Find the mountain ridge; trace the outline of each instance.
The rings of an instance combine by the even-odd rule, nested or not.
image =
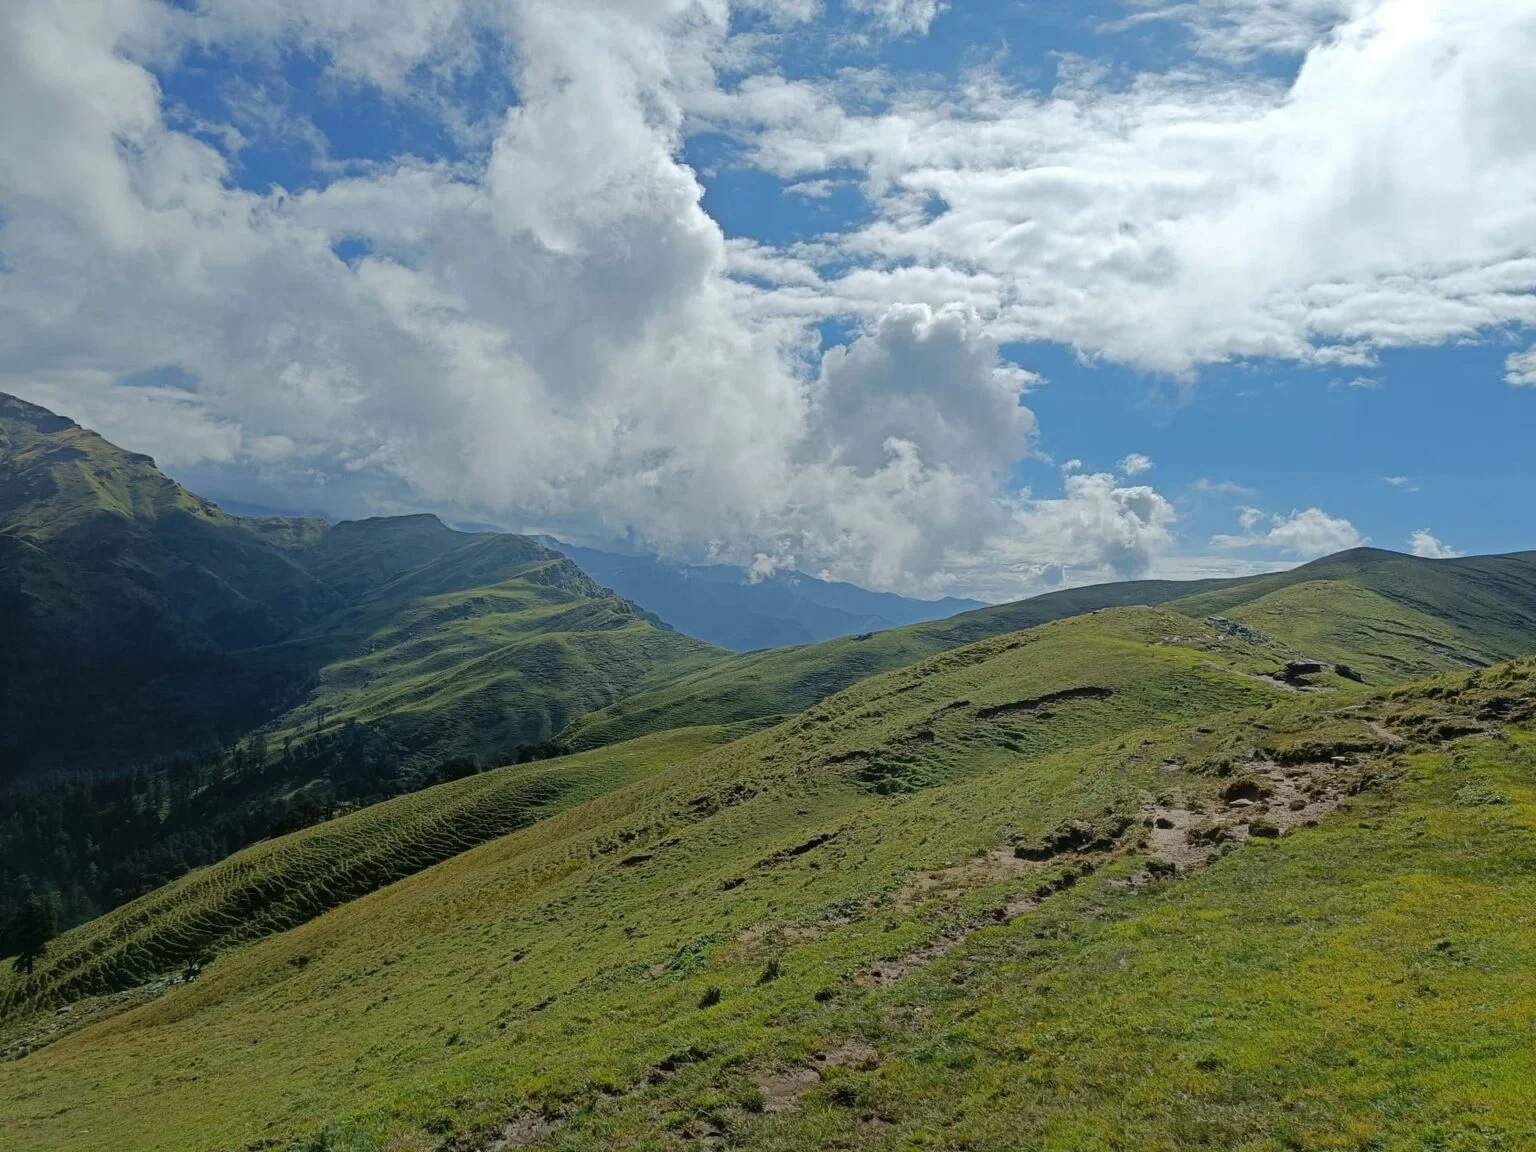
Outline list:
[[[593,581],[571,561],[523,536],[457,533],[430,515],[345,521],[235,518],[159,473],[150,457],[123,450],[63,416],[0,396],[0,627],[9,642],[0,670],[0,943],[10,929],[11,911],[40,885],[57,886],[70,923],[276,830],[415,787],[439,773],[511,761],[544,742],[576,715],[650,683],[661,666],[694,670],[725,654],[675,631]]]

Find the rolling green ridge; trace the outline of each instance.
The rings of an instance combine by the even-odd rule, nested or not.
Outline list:
[[[1429,560],[1377,549],[1361,548],[1323,558],[1288,572],[1253,578],[1192,597],[1180,607],[1191,614],[1220,614],[1297,583],[1325,581],[1353,584],[1384,597],[1402,607],[1452,625],[1501,660],[1529,652],[1536,629],[1536,552],[1439,560]]]
[[[965,613],[943,620],[816,644],[742,654],[715,664],[702,674],[686,675],[655,689],[635,693],[623,701],[580,718],[559,735],[560,742],[579,750],[681,725],[725,723],[793,714],[866,677],[910,664],[943,651],[994,636],[1109,607],[1138,605],[1153,606],[1226,582],[1138,581],[1071,589]]]
[[[863,678],[966,643],[1082,613],[1120,606],[1169,604],[1196,618],[1223,615],[1262,629],[1298,654],[1359,662],[1379,682],[1401,681],[1452,668],[1485,665],[1536,649],[1536,552],[1435,562],[1372,549],[1356,549],[1274,575],[1194,582],[1138,581],[1071,589],[869,636],[737,656],[653,691],[643,691],[577,719],[559,738],[572,748],[586,748],[684,724],[708,724],[792,714]]]
[[[861,682],[782,724],[660,769],[273,936],[220,954],[198,979],[68,1033],[0,1067],[0,1129],[7,1147],[439,1149],[740,1146],[759,1148],[1518,1148],[1536,1137],[1529,979],[1536,930],[1536,662],[1377,691],[1327,673],[1299,689],[1270,680],[1271,646],[1165,609],[1126,607],[994,638]]]

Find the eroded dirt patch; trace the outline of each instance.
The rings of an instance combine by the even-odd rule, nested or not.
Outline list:
[[[751,1079],[764,1096],[764,1112],[777,1113],[792,1110],[803,1095],[821,1082],[826,1071],[833,1068],[849,1068],[868,1071],[878,1064],[878,1055],[875,1048],[863,1042],[848,1040],[839,1043],[811,1057],[808,1063],[759,1073]]]
[[[1210,812],[1199,812],[1186,807],[1148,803],[1143,809],[1148,855],[1148,866],[1127,882],[1133,886],[1196,869],[1232,845],[1239,845],[1254,837],[1279,837],[1300,826],[1316,823],[1364,785],[1369,777],[1347,757],[1338,756],[1319,763],[1281,764],[1269,759],[1242,764],[1242,774],[1226,785]]]

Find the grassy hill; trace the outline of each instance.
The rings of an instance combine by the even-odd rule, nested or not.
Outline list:
[[[1536,956],[1536,662],[1380,692],[1332,675],[1302,692],[1266,678],[1271,646],[1161,608],[1104,611],[973,644],[859,683],[785,723],[655,771],[276,935],[220,954],[199,978],[0,1064],[0,1128],[6,1148],[554,1148],[732,1146],[762,1148],[1516,1148],[1536,1139],[1528,968]]]
[[[161,475],[148,457],[123,451],[64,418],[0,395],[0,621],[9,642],[0,669],[0,729],[6,733],[5,767],[15,774],[31,764],[81,763],[103,749],[134,752],[163,749],[167,732],[214,733],[246,728],[293,690],[291,683],[243,681],[240,692],[211,691],[233,668],[223,652],[273,642],[336,604],[336,598],[284,550]],[[185,693],[145,691],[164,678],[183,685],[203,683],[192,708],[175,707]],[[301,520],[285,526],[293,541],[311,539],[321,526]]]
[[[0,949],[4,949],[14,909],[32,892],[47,885],[60,891],[71,924],[270,834],[483,765],[511,762],[524,747],[541,745],[574,717],[721,659],[726,654],[675,632],[591,580],[571,562],[523,536],[457,533],[429,515],[344,522],[233,517],[164,477],[149,460],[40,408],[0,395],[0,632],[8,641],[0,669]]]
[[[1082,613],[1120,606],[1168,604],[1195,618],[1223,615],[1264,631],[1294,654],[1356,663],[1377,683],[1401,681],[1453,668],[1483,666],[1536,649],[1536,553],[1435,561],[1371,549],[1356,549],[1271,576],[1193,582],[1137,581],[1072,589],[965,613],[945,620],[819,644],[742,655],[712,666],[705,675],[685,676],[656,690],[635,693],[617,704],[582,716],[561,735],[561,741],[578,750],[684,724],[710,724],[792,714],[863,678],[966,643]]]
[[[419,766],[454,756],[473,756],[490,765],[515,760],[519,747],[543,744],[574,717],[659,682],[704,669],[724,658],[726,653],[663,627],[628,602],[600,587],[572,563],[519,536],[456,536],[462,543],[370,592],[291,641],[253,658],[319,667],[315,686],[304,702],[269,725],[268,744],[354,724],[372,726],[409,750]]]
[[[382,518],[332,525],[312,520],[253,520],[230,516],[161,475],[150,458],[122,450],[67,419],[0,395],[0,614],[11,642],[0,668],[0,727],[6,732],[11,775],[31,767],[76,766],[228,742],[305,699],[318,677],[323,692],[346,682],[345,701],[322,700],[310,706],[377,720],[391,713],[384,686],[357,702],[356,683],[400,679],[397,696],[409,711],[421,712],[424,675],[495,677],[484,661],[508,642],[542,632],[558,637],[605,635],[597,653],[552,641],[519,670],[519,655],[507,652],[494,664],[522,682],[519,691],[548,682],[530,722],[500,721],[524,742],[542,739],[585,708],[606,704],[676,657],[674,676],[708,663],[716,650],[667,632],[656,620],[603,589],[568,561],[524,536],[456,533],[431,516]],[[506,755],[509,732],[488,733],[482,747],[492,756]],[[330,673],[331,666],[350,659],[362,662]]]
[[[1287,572],[1252,578],[1190,598],[1180,608],[1192,614],[1222,614],[1299,584],[1351,585],[1372,592],[1401,608],[1442,622],[1498,660],[1529,652],[1536,629],[1536,552],[1439,560],[1429,560],[1376,549],[1360,548],[1330,556]]]
[[[1132,605],[1154,606],[1194,592],[1222,586],[1225,582],[1136,581],[1071,589],[964,613],[947,619],[809,645],[742,654],[715,664],[701,674],[685,675],[652,690],[637,692],[616,704],[581,717],[560,734],[560,743],[579,750],[678,726],[726,723],[794,714],[868,676],[905,666],[963,644],[1105,608]]]

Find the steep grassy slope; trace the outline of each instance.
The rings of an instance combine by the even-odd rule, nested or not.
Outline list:
[[[31,975],[0,971],[0,1020],[96,995],[129,990],[182,970],[219,950],[299,925],[323,912],[520,827],[693,756],[740,733],[731,729],[682,729],[564,759],[500,768],[387,801],[291,835],[257,844],[221,862],[192,873],[58,938]]]
[[[1143,610],[1050,626],[1022,646],[999,640],[857,687],[799,719],[611,793],[217,961],[199,981],[0,1067],[0,1132],[13,1148],[324,1148],[689,1147],[718,1143],[755,1148],[1514,1149],[1536,1140],[1530,966],[1536,959],[1536,663],[1374,698],[1351,686],[1329,694],[1282,693],[1241,674],[1253,653],[1176,618]],[[870,763],[899,764],[914,741],[928,750],[907,792],[876,794]],[[1067,690],[1115,687],[1112,698]]]
[[[1194,582],[1140,581],[1073,589],[970,612],[946,620],[815,645],[743,655],[712,667],[707,675],[683,679],[579,719],[561,737],[571,747],[584,748],[681,724],[717,723],[796,712],[862,678],[962,644],[1057,619],[1116,606],[1169,604],[1196,618],[1222,614],[1270,633],[1295,652],[1334,660],[1356,659],[1376,683],[1399,681],[1453,668],[1484,665],[1536,650],[1536,553],[1437,561],[1360,548],[1271,576]]]
[[[292,683],[246,681],[241,692],[203,689],[191,709],[176,708],[181,692],[159,697],[145,687],[161,679],[217,685],[234,670],[221,654],[230,649],[272,642],[337,603],[322,583],[244,524],[165,478],[147,457],[121,451],[94,434],[42,409],[0,395],[0,624],[7,638],[6,660],[0,662],[0,726],[14,773],[30,763],[76,760],[100,749],[154,750],[169,732],[195,735],[245,727],[293,689]],[[296,541],[320,530],[314,522],[291,522],[287,531]]]
[[[272,723],[268,744],[357,722],[382,731],[422,764],[467,754],[491,765],[515,759],[519,746],[543,744],[573,718],[659,682],[702,670],[725,658],[724,652],[660,626],[626,601],[601,588],[569,562],[520,537],[478,536],[433,561],[382,586],[347,610],[327,617],[309,633],[262,657],[290,663],[304,660],[321,667],[315,688],[303,704]]]
[[[67,923],[74,923],[270,833],[474,768],[454,758],[504,764],[584,712],[710,664],[725,654],[677,633],[592,581],[569,561],[522,536],[456,533],[431,516],[385,518],[333,525],[311,520],[248,520],[230,516],[161,475],[151,462],[40,408],[0,396],[0,680],[0,950],[5,949],[15,908],[40,887],[59,891]]]
[[[454,1063],[468,1039],[500,1038],[496,1019],[535,1021],[570,997],[582,1019],[609,1018],[613,1056],[632,1062],[655,1038],[621,1040],[640,1015],[671,1014],[717,956],[716,980],[749,986],[802,917],[809,923],[908,883],[910,870],[996,844],[1009,833],[1037,839],[1067,815],[1104,821],[1102,836],[1126,832],[1127,820],[1115,821],[1105,809],[1134,814],[1138,790],[1164,778],[1155,759],[1132,769],[1085,760],[1082,748],[1136,742],[1129,734],[1179,719],[1261,705],[1286,695],[1246,672],[1266,658],[1213,629],[1155,610],[1123,610],[1079,619],[951,652],[904,671],[866,681],[789,724],[737,742],[532,826],[340,909],[294,931],[219,958],[198,982],[132,1012],[58,1041],[8,1068],[39,1108],[51,1096],[37,1076],[70,1065],[80,1093],[106,1104],[115,1060],[149,1060],[160,1042],[197,1062],[203,1104],[220,1117],[200,1134],[195,1121],[157,1119],[159,1138],[168,1146],[224,1145],[280,1134],[370,1100],[415,1095],[402,1080]],[[151,1091],[114,1120],[74,1120],[110,1141],[163,1108]],[[867,937],[868,923],[849,936],[858,949],[913,946],[921,925]],[[225,1058],[241,1061],[244,1104],[219,1070]],[[395,1082],[386,1098],[355,1095],[359,1085]],[[342,1072],[382,1058],[392,1071]],[[565,1042],[570,1059],[600,1036]],[[204,1038],[182,1048],[181,1028]],[[961,845],[953,832],[975,820]]]

